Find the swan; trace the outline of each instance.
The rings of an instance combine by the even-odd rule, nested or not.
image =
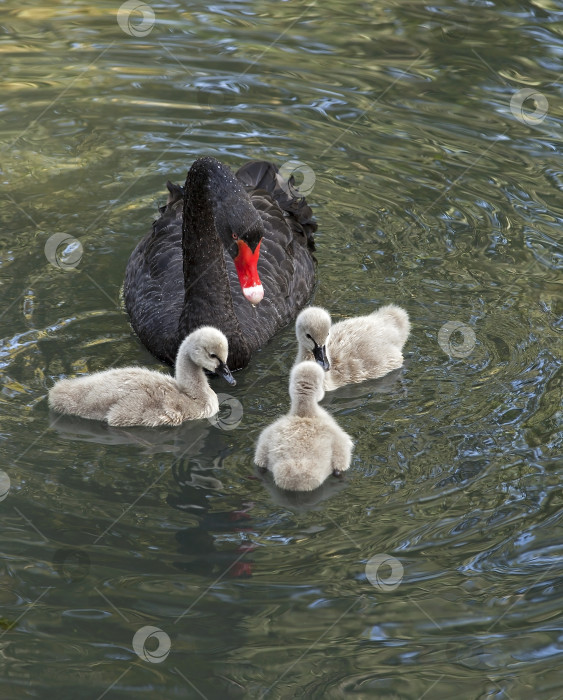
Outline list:
[[[382,376],[403,365],[402,349],[410,332],[410,322],[407,312],[397,305],[388,304],[368,315],[347,319],[332,325],[330,314],[325,309],[318,307],[308,307],[299,314],[296,323],[296,334],[298,342],[298,352],[296,364],[306,360],[315,359],[326,372],[324,379],[324,389],[329,391],[344,385]]]
[[[292,321],[311,296],[315,279],[314,232],[317,227],[310,208],[292,185],[292,178],[285,182],[274,164],[260,161],[246,163],[234,175],[228,167],[212,157],[203,157],[196,160],[189,169],[184,187],[167,182],[169,197],[151,231],[136,246],[127,264],[123,291],[124,301],[133,328],[144,345],[160,360],[173,365],[180,342],[193,330],[203,325],[214,325],[226,335],[229,345],[228,367],[233,370],[246,367],[253,353],[270,339],[275,332]]]
[[[204,369],[222,376],[232,385],[236,383],[227,366],[228,345],[226,337],[217,329],[203,326],[184,339],[178,351],[174,378],[160,372],[138,367],[129,367],[105,370],[88,376],[60,380],[49,391],[49,406],[59,413],[76,415],[86,418],[105,421],[112,426],[142,426],[178,425],[186,420],[210,417],[219,411],[218,397],[209,386]]]
[[[323,384],[324,372],[316,362],[306,361],[293,366],[290,376],[289,389],[291,400],[291,408],[288,414],[278,419],[264,430],[259,437],[256,448],[254,461],[262,471],[271,470],[276,486],[282,489],[294,491],[310,491],[319,487],[330,474],[338,476],[350,466],[353,444],[351,439],[318,403],[324,396]]]

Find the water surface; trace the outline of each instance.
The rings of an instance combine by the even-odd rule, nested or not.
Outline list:
[[[1,500],[0,693],[3,699],[42,698],[355,698],[552,700],[562,697],[561,405],[562,35],[563,8],[555,2],[345,2],[226,2],[211,6],[196,2],[152,3],[153,15],[134,12],[123,30],[117,22],[118,3],[4,3],[0,24],[2,83],[0,106],[0,277],[2,297],[0,353],[2,465]],[[323,403],[355,441],[354,464],[343,483],[330,479],[319,493],[289,498],[253,471],[253,447],[260,430],[288,407],[287,380],[295,349],[292,327],[284,330],[237,377],[237,388],[213,384],[239,401],[244,414],[237,426],[197,421],[172,430],[112,429],[98,423],[49,415],[45,393],[57,378],[127,364],[161,367],[133,336],[119,297],[127,258],[165,198],[165,179],[182,181],[193,158],[210,153],[235,168],[250,159],[299,160],[315,182],[308,196],[319,222],[317,303],[328,307],[335,319],[367,313],[384,301],[407,308],[413,325],[405,367],[387,377],[330,393]],[[145,643],[145,659],[134,653],[133,636],[148,625],[162,630]],[[379,586],[365,574],[382,559]]]

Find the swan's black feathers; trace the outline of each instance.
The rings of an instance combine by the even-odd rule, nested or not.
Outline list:
[[[317,229],[317,224],[313,217],[312,211],[306,201],[305,197],[296,197],[291,193],[298,192],[292,175],[284,184],[278,169],[274,164],[264,161],[254,161],[243,165],[236,173],[237,178],[244,184],[252,199],[267,199],[256,206],[262,211],[267,211],[270,205],[275,202],[279,212],[289,220],[294,233],[304,237],[309,247],[314,251],[314,233]]]
[[[159,211],[162,215],[169,210],[177,209],[178,203],[181,211],[184,192],[184,188],[177,184],[167,181],[166,186],[168,190],[167,204],[159,207]]]
[[[172,205],[178,202],[183,201],[184,191],[183,187],[170,181],[167,181],[166,185],[169,192],[168,196],[167,205]]]
[[[214,305],[213,276],[224,274],[218,260],[202,260],[202,277],[195,292],[196,298],[189,299],[189,308],[196,309],[194,325],[213,325],[226,333],[229,343],[229,369],[239,369],[247,365],[251,355],[262,346],[281,328],[290,322],[307,302],[313,290],[316,262],[312,253],[314,246],[313,235],[317,225],[304,197],[292,197],[279,183],[277,166],[266,162],[249,162],[236,173],[263,224],[264,231],[258,264],[258,272],[264,288],[264,299],[255,308],[244,298],[232,258],[223,247],[223,261],[229,283],[235,319],[226,319],[220,303]],[[179,320],[190,292],[185,295],[182,242],[182,230],[184,187],[167,182],[169,194],[167,205],[160,208],[161,215],[153,224],[152,231],[143,238],[132,253],[126,271],[124,295],[132,326],[142,342],[159,359],[172,364],[182,337],[178,330]],[[217,225],[222,217],[220,212],[216,219]]]

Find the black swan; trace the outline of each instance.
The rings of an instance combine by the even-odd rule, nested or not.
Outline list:
[[[276,166],[264,161],[249,162],[241,167],[235,176],[228,167],[211,157],[202,157],[195,161],[188,172],[184,188],[168,182],[169,197],[150,233],[143,238],[130,256],[124,281],[124,301],[134,330],[144,345],[160,360],[173,365],[180,343],[189,333],[201,326],[212,325],[225,333],[229,343],[228,367],[233,370],[245,367],[253,353],[294,318],[310,297],[315,282],[314,233],[317,227],[310,208],[295,188],[292,179],[287,182],[282,179]]]

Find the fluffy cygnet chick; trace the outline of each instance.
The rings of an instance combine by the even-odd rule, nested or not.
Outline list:
[[[256,445],[255,462],[263,471],[270,470],[277,486],[283,489],[295,491],[310,491],[319,487],[331,473],[338,476],[350,466],[353,444],[351,439],[325,410],[317,405],[324,396],[323,384],[324,372],[315,362],[306,361],[294,366],[291,372],[289,387],[291,406],[289,413],[275,421],[262,432]]]
[[[407,312],[399,306],[389,304],[368,315],[347,319],[332,325],[330,315],[325,309],[318,307],[310,307],[303,310],[296,319],[296,333],[299,346],[296,364],[306,360],[315,359],[325,371],[324,384],[325,390],[332,390],[344,385],[382,376],[403,365],[402,349],[410,331],[410,324]]]
[[[91,375],[58,381],[49,392],[49,406],[59,413],[76,415],[86,418],[106,421],[111,426],[143,426],[178,425],[186,420],[210,417],[218,412],[219,408],[217,396],[208,383],[204,369],[222,376],[232,385],[236,383],[227,366],[228,345],[226,337],[218,330],[212,327],[202,327],[189,334],[180,345],[176,359],[174,377],[141,367],[129,367],[105,370]]]

